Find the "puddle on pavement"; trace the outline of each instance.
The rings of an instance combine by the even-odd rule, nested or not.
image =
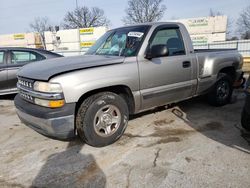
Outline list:
[[[223,125],[219,122],[212,122],[205,124],[201,129],[201,131],[206,131],[215,130],[219,130],[223,129]]]

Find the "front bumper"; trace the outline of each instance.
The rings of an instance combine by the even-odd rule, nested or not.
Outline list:
[[[63,140],[75,137],[74,119],[75,119],[74,113],[75,109],[75,103],[69,104],[65,104],[62,108],[54,109],[43,107],[30,103],[20,98],[19,94],[15,97],[14,101],[16,108],[17,113],[21,121],[26,125],[39,133],[49,137],[61,140]]]

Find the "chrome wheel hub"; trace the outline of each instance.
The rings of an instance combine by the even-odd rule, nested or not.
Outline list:
[[[107,105],[98,110],[94,118],[94,127],[95,131],[99,136],[106,137],[113,135],[118,129],[121,123],[121,113],[119,109],[116,106],[112,105]]]
[[[221,100],[223,100],[227,98],[230,92],[229,86],[228,83],[223,81],[223,82],[220,83],[217,88],[217,97]]]

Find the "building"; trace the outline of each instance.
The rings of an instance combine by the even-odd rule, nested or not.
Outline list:
[[[71,29],[65,30],[53,31],[49,31],[45,32],[45,41],[46,49],[52,51],[59,53],[65,56],[84,54],[95,42],[98,38],[104,34],[108,29],[107,27],[92,27],[90,28]],[[189,32],[192,40],[195,47],[199,46],[203,46],[212,43],[226,40],[227,20],[227,16],[217,16],[213,17],[206,17],[185,19],[175,20],[184,24]],[[0,35],[0,46],[12,46],[16,47],[18,46],[23,47],[42,48],[42,43],[38,33],[18,33],[20,34]]]
[[[180,22],[184,24],[189,32],[190,35],[194,46],[201,45],[205,45],[211,43],[220,41],[224,41],[226,40],[227,22],[227,16],[215,16],[213,17],[205,17],[197,18],[183,19],[177,20],[175,21]]]
[[[17,33],[19,34],[14,34],[0,35],[0,47],[19,47],[36,48],[41,48],[43,47],[42,44],[40,37],[38,33]]]
[[[59,53],[65,56],[67,56],[83,54],[94,44],[96,40],[104,34],[108,29],[109,28],[103,27],[94,27],[90,28],[71,29],[67,30],[60,30],[57,32],[50,32],[52,31],[45,32],[46,49],[52,51]]]
[[[94,27],[90,28],[86,28],[74,29],[54,31],[45,31],[45,41],[46,49],[67,56],[83,54],[94,44],[96,40],[106,32],[109,29],[105,27]],[[44,48],[39,33],[18,33],[15,34],[0,35],[0,47],[17,47],[38,48]]]

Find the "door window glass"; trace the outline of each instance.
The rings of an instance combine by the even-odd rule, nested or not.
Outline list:
[[[44,59],[41,55],[33,53],[34,52],[24,51],[12,51],[11,54],[11,63],[14,64],[29,62],[38,61]]]
[[[167,48],[169,53],[168,56],[181,55],[185,55],[185,49],[181,34],[179,30],[180,29],[171,29],[167,28],[169,29],[164,29],[157,31],[151,43],[151,47],[155,45],[166,45]]]
[[[0,64],[3,64],[4,62],[4,52],[2,51],[0,51]]]

